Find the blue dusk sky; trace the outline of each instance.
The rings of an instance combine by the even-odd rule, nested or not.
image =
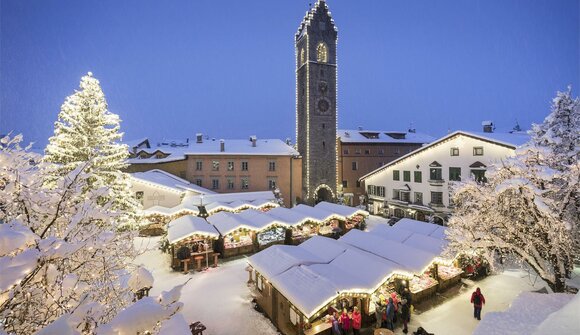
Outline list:
[[[126,140],[149,136],[154,139],[193,137],[198,131],[216,138],[247,138],[250,134],[263,138],[295,138],[295,83],[294,34],[312,0],[188,0],[156,1],[0,0],[0,134],[12,131],[25,134],[25,140],[45,146],[64,99],[78,87],[80,77],[90,71],[100,80],[111,111],[120,115]],[[338,119],[340,128],[404,130],[412,123],[418,132],[439,136],[456,129],[480,130],[482,120],[494,120],[498,130],[510,130],[517,120],[523,128],[542,121],[549,112],[550,103],[556,92],[572,85],[574,95],[578,95],[580,84],[580,0],[574,0],[370,0],[364,1],[328,0],[328,4],[339,30],[338,59]]]

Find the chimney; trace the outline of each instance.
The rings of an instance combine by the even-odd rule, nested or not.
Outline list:
[[[257,137],[258,136],[253,135],[251,137],[250,135],[250,140],[252,143],[252,147],[256,147]]]
[[[286,139],[285,143],[289,146],[291,146],[291,139],[290,138],[286,138]]]
[[[483,132],[486,133],[493,133],[493,131],[495,128],[492,121],[483,121],[482,124],[483,128]]]
[[[409,133],[416,133],[416,129],[413,127],[413,123],[411,123],[408,130]]]
[[[362,126],[358,126],[358,130],[361,131],[363,130],[363,127]]]
[[[203,134],[201,133],[197,133],[196,136],[196,143],[203,143]]]
[[[224,139],[220,139],[220,152],[224,152],[225,150],[225,141]]]

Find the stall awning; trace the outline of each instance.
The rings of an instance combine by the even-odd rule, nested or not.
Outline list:
[[[345,221],[346,217],[337,213],[334,213],[325,209],[312,207],[302,204],[292,207],[292,210],[303,213],[307,215],[314,221],[321,223],[326,223],[333,219],[336,219]]]
[[[307,214],[298,211],[294,211],[290,209],[282,207],[278,207],[270,210],[266,214],[284,223],[289,226],[298,226],[303,224],[309,220],[309,218]]]
[[[196,235],[200,235],[212,238],[218,238],[219,234],[217,230],[203,219],[195,216],[184,216],[172,221],[168,225],[168,240],[170,244],[174,244],[189,237]]]
[[[325,202],[319,202],[315,207],[339,214],[347,218],[351,218],[357,215],[361,215],[366,217],[370,214],[368,212],[359,208],[341,205],[333,203]]]

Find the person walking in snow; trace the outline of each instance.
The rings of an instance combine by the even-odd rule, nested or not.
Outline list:
[[[477,287],[475,292],[472,293],[471,300],[472,305],[473,303],[474,309],[474,318],[481,320],[481,313],[482,307],[485,303],[485,299],[479,287]]]
[[[353,335],[360,335],[360,331],[361,327],[362,319],[361,313],[358,311],[358,307],[356,305],[353,309],[352,316],[352,323]]]
[[[394,331],[394,324],[395,308],[392,297],[389,297],[389,302],[386,309],[386,328],[391,330]]]

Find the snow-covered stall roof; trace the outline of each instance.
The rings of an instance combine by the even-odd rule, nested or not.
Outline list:
[[[207,219],[208,222],[215,226],[219,233],[223,236],[227,235],[238,229],[248,229],[253,231],[257,231],[260,229],[248,222],[249,221],[244,220],[233,213],[223,211],[210,216]]]
[[[268,211],[266,214],[284,223],[289,226],[298,226],[308,221],[309,219],[308,215],[303,213],[286,208],[282,207],[277,207]]]
[[[174,214],[172,208],[156,205],[149,208],[142,211],[142,212],[145,216],[150,215],[158,214],[161,215],[170,215]]]
[[[219,234],[217,230],[203,219],[195,216],[184,216],[172,221],[168,225],[168,240],[170,244],[173,244],[194,235],[201,235],[213,238],[218,238]]]
[[[444,251],[448,241],[424,235],[415,233],[411,235],[408,239],[403,242],[403,244],[425,251],[437,255],[441,255]]]
[[[302,204],[300,204],[292,208],[293,211],[297,211],[305,214],[309,216],[312,220],[316,222],[321,223],[327,222],[333,219],[346,220],[344,216],[332,212],[325,209],[312,207]]]
[[[233,209],[230,205],[229,203],[215,202],[213,202],[205,206],[206,211],[210,214],[210,216],[214,213],[222,211],[233,211]]]
[[[446,239],[447,235],[446,236],[447,227],[442,226],[438,226],[437,229],[430,234],[428,235],[442,240]]]
[[[261,274],[267,278],[271,278],[290,269],[291,267],[303,264],[305,265],[323,262],[323,259],[312,253],[302,248],[285,245],[273,245],[266,249],[249,257],[248,262]]]
[[[396,263],[400,265],[402,270],[406,270],[411,273],[416,274],[422,274],[431,263],[437,255],[420,250],[395,241],[385,239],[376,235],[366,233],[355,229],[350,231],[338,240]]]
[[[251,223],[254,226],[262,230],[267,228],[273,225],[285,225],[285,223],[278,220],[273,217],[266,214],[260,211],[253,209],[248,209],[242,212],[235,214],[240,218]]]
[[[419,233],[425,235],[429,235],[435,231],[439,226],[435,224],[427,222],[419,221],[407,218],[403,218],[397,222],[393,227],[393,228],[397,229],[401,228],[415,233]]]
[[[178,213],[184,212],[188,212],[194,215],[198,215],[199,211],[198,207],[190,203],[182,203],[173,207],[153,206],[147,209],[143,210],[143,214],[146,216],[148,215],[152,215],[156,214],[168,216],[174,215]]]
[[[370,229],[369,233],[379,236],[386,239],[403,243],[406,240],[413,234],[413,232],[402,228],[396,229],[394,227],[386,225],[377,225]]]
[[[315,208],[320,208],[332,212],[339,214],[347,218],[351,218],[356,215],[368,216],[369,214],[368,212],[359,208],[342,205],[327,202],[323,201],[315,205]]]
[[[338,290],[334,284],[326,278],[307,266],[302,265],[295,266],[280,274],[269,279],[273,286],[295,306],[308,317],[312,316],[317,311],[336,297]]]
[[[251,202],[256,201],[271,200],[272,202],[276,202],[275,194],[271,191],[259,191],[257,192],[246,192],[206,194],[202,196],[199,195],[193,196],[189,198],[191,202],[197,205],[206,205],[210,204],[214,202],[229,203],[236,201],[242,201]]]
[[[337,241],[331,238],[316,235],[301,243],[299,247],[311,253],[316,255],[322,259],[325,264],[330,262],[344,252],[348,247],[348,245]]]
[[[251,202],[252,206],[253,207],[257,209],[262,209],[266,207],[275,207],[275,208],[279,207],[279,203],[277,201],[270,199],[256,199]]]

